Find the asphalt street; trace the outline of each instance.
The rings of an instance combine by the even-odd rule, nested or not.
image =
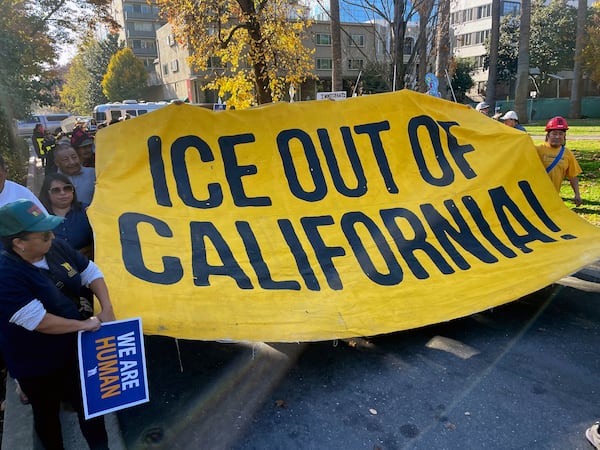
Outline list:
[[[370,338],[300,344],[218,343],[176,340],[162,337],[146,337],[151,403],[117,413],[122,435],[127,449],[345,449],[591,449],[584,436],[585,429],[600,416],[600,398],[598,346],[600,342],[600,262],[563,281],[579,288],[557,284],[507,305],[457,320],[429,327]]]
[[[145,336],[151,402],[109,416],[111,449],[370,449],[545,449],[591,449],[583,433],[593,421],[600,419],[599,353],[600,335],[600,260],[570,277],[510,304],[446,323],[382,336],[335,341],[291,344],[204,342]],[[30,408],[18,404],[12,384],[8,384],[3,449],[33,449]],[[73,416],[66,416],[67,450],[84,448]]]

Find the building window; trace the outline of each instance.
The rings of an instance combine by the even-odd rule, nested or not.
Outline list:
[[[146,31],[150,32],[154,31],[154,27],[152,23],[144,22],[133,22],[132,24],[134,32],[135,31]]]
[[[147,40],[134,39],[133,41],[132,39],[132,48],[137,49],[155,49],[156,47],[156,43],[155,41]]]
[[[363,67],[364,61],[361,59],[349,59],[348,62],[348,69],[351,70],[361,70]]]
[[[489,36],[490,30],[484,30],[476,32],[475,33],[475,44],[484,44],[486,40],[487,40]]]
[[[169,71],[168,68],[168,64],[163,64],[162,67],[162,71],[163,75],[168,75]]]
[[[501,16],[511,15],[519,17],[520,13],[520,3],[517,2],[505,1],[502,4],[501,12]]]
[[[316,45],[327,46],[331,45],[331,34],[320,33],[316,33]]]
[[[171,71],[174,73],[179,71],[179,61],[177,60],[172,60],[170,64]]]
[[[491,16],[491,4],[486,4],[488,5],[484,5],[477,7],[477,19],[480,19],[485,18]]]
[[[316,66],[317,70],[332,70],[332,59],[330,58],[317,58],[316,61]]]
[[[168,40],[168,44],[169,46],[173,46],[177,44],[176,43],[175,36],[173,34],[169,34],[167,40]]]
[[[210,68],[214,69],[215,68],[222,68],[224,67],[222,63],[221,58],[217,57],[209,57],[208,61],[207,62],[207,67]]]
[[[404,41],[403,54],[406,55],[411,55],[413,50],[413,46],[414,40],[413,38],[405,38]]]
[[[349,36],[349,46],[364,47],[365,45],[365,37],[366,36],[362,35],[353,34]]]

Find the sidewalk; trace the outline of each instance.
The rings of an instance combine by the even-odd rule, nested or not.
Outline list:
[[[8,450],[42,450],[41,444],[34,439],[33,420],[31,406],[21,404],[15,390],[15,381],[7,376],[3,434],[1,448]],[[81,450],[88,447],[80,431],[76,412],[61,411],[61,418],[63,437],[65,445],[65,450]],[[126,448],[123,442],[116,414],[105,415],[106,426],[109,438],[109,445],[111,450],[125,450]]]
[[[1,449],[14,450],[42,449],[41,445],[34,438],[32,410],[30,406],[21,404],[15,390],[16,386],[14,379],[7,376],[3,434]],[[77,416],[74,412],[61,411],[61,421],[66,450],[81,450],[87,447],[79,428]],[[30,153],[29,168],[27,178],[27,186],[34,194],[38,194],[44,179],[44,170],[40,159],[36,158],[30,144]],[[116,414],[110,414],[105,417],[107,430],[109,437],[109,443],[111,450],[125,450]]]

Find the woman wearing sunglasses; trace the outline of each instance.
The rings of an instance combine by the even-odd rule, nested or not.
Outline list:
[[[33,410],[34,428],[44,447],[50,449],[63,448],[59,411],[61,400],[69,400],[78,414],[81,431],[91,449],[108,449],[108,441],[103,416],[88,420],[84,419],[77,358],[77,331],[98,331],[102,322],[115,320],[109,293],[101,271],[94,263],[62,241],[54,238],[53,230],[63,222],[63,218],[45,213],[30,200],[19,200],[0,207],[0,238],[5,247],[0,253],[0,348],[11,376],[18,379],[22,390],[28,397]],[[77,308],[80,290],[84,285],[89,287],[98,299],[100,310],[96,316],[84,319]]]
[[[74,248],[82,253],[89,259],[93,259],[93,233],[85,209],[88,205],[79,202],[74,187],[65,175],[57,173],[53,173],[46,176],[42,185],[39,196],[40,201],[45,206],[49,213],[64,218],[64,221],[54,229],[54,235],[58,238],[66,241]]]

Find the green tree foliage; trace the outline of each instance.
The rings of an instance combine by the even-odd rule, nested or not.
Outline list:
[[[582,62],[584,69],[592,80],[600,86],[600,2],[596,2],[592,7],[587,30],[587,37],[582,54]]]
[[[103,91],[102,85],[102,81],[106,73],[111,59],[118,51],[124,47],[124,42],[119,43],[117,33],[109,34],[107,38],[99,41],[93,39],[84,53],[84,63],[90,74],[92,82],[88,88],[89,102],[93,106],[104,103],[108,100]]]
[[[497,68],[498,66],[497,77],[497,81],[506,81],[516,79],[518,56],[518,42],[520,18],[513,15],[506,15],[501,19]],[[485,58],[484,67],[486,70],[489,66],[489,49]],[[485,45],[489,48],[489,44]]]
[[[25,163],[20,163],[26,148],[25,142],[14,135],[13,119],[26,117],[34,106],[49,106],[57,103],[56,83],[59,78],[53,69],[57,55],[56,48],[59,44],[71,42],[74,30],[101,21],[114,25],[110,17],[108,0],[9,0],[0,0],[0,80],[0,152],[12,165],[13,180],[22,181],[19,172],[25,170]]]
[[[65,78],[65,83],[60,93],[61,99],[66,109],[74,113],[82,115],[88,114],[93,106],[90,104],[88,96],[88,89],[92,82],[90,73],[85,66],[83,56],[80,52],[72,60],[68,71]]]
[[[363,92],[368,94],[377,93],[388,92],[392,90],[391,80],[393,75],[391,73],[389,63],[367,62],[362,74]]]
[[[562,70],[570,70],[573,66],[573,55],[575,50],[576,26],[576,8],[572,7],[564,0],[552,0],[549,4],[545,5],[543,0],[535,0],[531,2],[530,54],[529,52],[530,67],[538,67],[541,73],[540,82],[543,83],[552,81],[546,74],[554,74]],[[501,24],[498,66],[498,80],[516,80],[520,23],[520,17],[510,15],[504,17]]]
[[[109,101],[122,101],[128,99],[140,99],[144,90],[147,85],[148,75],[142,61],[135,56],[130,48],[124,48],[116,53],[110,60],[107,72],[102,81],[103,92]]]
[[[452,75],[451,82],[457,102],[464,102],[466,98],[466,93],[474,86],[474,82],[471,76],[471,74],[474,70],[476,66],[475,60],[471,58],[459,58],[451,60],[451,71]]]
[[[531,4],[531,14],[530,67],[538,67],[542,74],[542,81],[547,77],[543,75],[552,74],[565,69],[570,70],[573,66],[573,56],[575,51],[577,22],[577,12],[576,8],[568,4],[566,0],[554,0],[545,6],[543,0],[534,0]]]
[[[106,103],[107,99],[103,92],[101,83],[107,71],[111,58],[121,47],[118,42],[118,35],[112,33],[108,38],[100,41],[91,38],[81,46],[78,53],[71,62],[62,91],[60,93],[62,102],[68,110],[81,115],[89,115],[95,105]]]
[[[194,68],[204,72],[210,66],[215,67],[217,60],[220,67],[205,79],[207,88],[218,90],[219,95],[237,108],[246,107],[252,104],[281,100],[288,91],[290,84],[299,84],[306,79],[313,76],[311,71],[314,65],[311,51],[302,44],[308,22],[302,9],[288,1],[276,0],[157,0],[162,13],[169,21],[180,44],[187,45],[190,55],[188,62]]]
[[[22,183],[25,170],[27,146],[23,140],[14,135],[13,119],[26,117],[30,113],[32,104],[49,105],[53,100],[54,72],[50,69],[55,57],[53,46],[55,41],[47,32],[47,27],[41,18],[33,11],[28,3],[16,0],[0,0],[0,7],[3,12],[0,17],[0,151],[10,167],[11,178]]]

